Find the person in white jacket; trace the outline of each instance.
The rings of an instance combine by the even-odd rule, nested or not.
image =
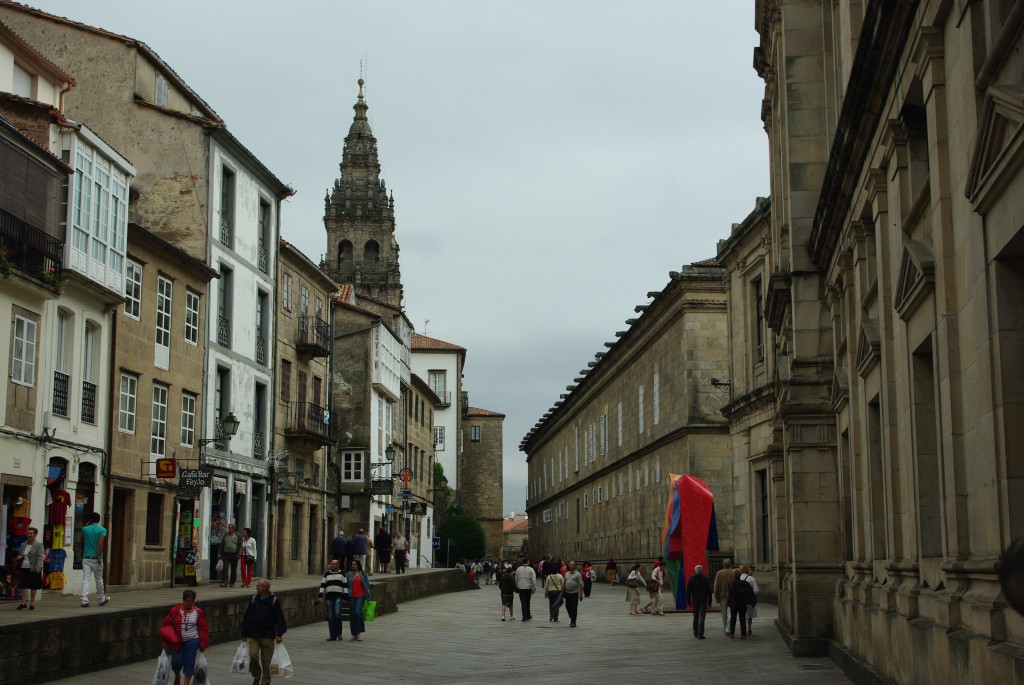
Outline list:
[[[251,533],[251,529],[247,527],[243,529],[243,536],[241,550],[241,587],[247,588],[251,586],[254,564],[257,554],[256,542]]]
[[[750,573],[750,567],[745,564],[740,567],[741,574],[740,579],[748,582],[753,590],[755,595],[759,595],[759,587],[755,578]],[[748,605],[746,616],[748,627],[747,633],[752,635],[752,621],[757,615],[756,605]]]

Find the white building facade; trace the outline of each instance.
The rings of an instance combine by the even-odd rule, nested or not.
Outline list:
[[[442,465],[448,486],[458,491],[458,463],[462,448],[460,399],[462,384],[462,376],[466,352],[465,348],[440,340],[417,334],[412,338],[412,371],[426,382],[442,402],[434,411],[434,450],[435,460]]]

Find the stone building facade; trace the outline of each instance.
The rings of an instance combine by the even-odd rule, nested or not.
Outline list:
[[[568,558],[602,560],[613,557],[618,561],[649,560],[662,552],[661,536],[670,485],[669,474],[692,474],[706,481],[719,501],[718,533],[724,550],[733,545],[733,526],[727,511],[733,500],[733,480],[728,427],[720,412],[728,397],[719,384],[729,377],[726,271],[710,260],[671,273],[669,283],[660,291],[650,293],[650,303],[636,307],[639,317],[627,321],[629,328],[616,334],[617,341],[605,343],[607,352],[599,352],[523,440],[520,448],[527,453],[528,479],[529,549],[534,558],[549,553]]]
[[[433,441],[434,417],[441,401],[424,379],[413,373],[410,387],[403,393],[405,446],[399,457],[400,461],[395,470],[398,478],[396,485],[409,491],[409,496],[399,499],[396,504],[396,519],[395,530],[401,530],[409,541],[408,558],[410,566],[416,567],[433,563],[431,541],[434,529],[435,515],[433,503],[433,479],[435,458]]]
[[[1021,323],[1024,319],[1021,200],[1024,195],[1021,155],[1024,3],[1007,0],[832,3],[757,0],[754,11],[760,40],[754,64],[766,84],[762,115],[770,143],[772,188],[765,315],[774,336],[777,455],[772,455],[779,587],[779,627],[795,654],[830,652],[851,674],[904,683],[963,682],[1021,682],[1024,617],[1006,606],[997,578],[1000,552],[1024,532],[1020,444],[1012,431],[1020,423]]]
[[[499,412],[468,406],[468,402],[463,411],[461,440],[463,445],[459,470],[461,477],[458,502],[463,511],[481,523],[486,537],[486,556],[495,559],[499,557],[503,544],[503,424],[505,416]]]
[[[755,209],[740,223],[733,225],[731,236],[719,243],[717,260],[728,273],[728,334],[729,378],[719,386],[728,400],[721,410],[729,425],[733,474],[733,499],[730,507],[723,508],[731,518],[734,531],[733,555],[737,564],[749,564],[758,580],[762,599],[773,601],[777,594],[777,546],[785,534],[775,519],[785,506],[773,499],[776,491],[771,485],[781,477],[775,389],[776,375],[773,332],[766,324],[764,298],[771,273],[769,231],[771,212],[770,199],[758,198]]]
[[[273,535],[267,546],[269,564],[258,567],[275,577],[315,574],[324,566],[324,552],[335,527],[338,508],[336,479],[332,490],[327,488],[327,448],[334,444],[337,421],[331,412],[330,363],[333,335],[331,298],[336,290],[335,284],[318,266],[292,244],[282,239],[279,244],[278,291],[285,306],[276,308],[276,338],[274,352],[278,374],[273,410],[274,424],[271,520],[268,529]]]

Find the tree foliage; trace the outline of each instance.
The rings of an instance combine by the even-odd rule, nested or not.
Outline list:
[[[486,548],[486,538],[482,525],[474,518],[460,511],[456,510],[449,514],[438,529],[438,534],[441,540],[440,556],[451,555],[446,558],[446,565],[450,566],[459,559],[475,559],[483,556]],[[451,544],[449,553],[449,540]]]

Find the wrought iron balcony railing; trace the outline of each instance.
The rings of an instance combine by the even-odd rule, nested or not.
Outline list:
[[[258,429],[253,431],[253,458],[259,460],[265,459],[266,455],[264,449],[264,433],[262,429]]]
[[[258,364],[266,365],[266,338],[259,336],[256,339],[256,360]]]
[[[54,371],[54,378],[53,404],[52,411],[56,415],[68,417],[69,390],[69,375],[59,371]]]
[[[96,422],[96,405],[97,385],[88,381],[83,381],[82,412],[82,422],[93,424]]]
[[[233,230],[233,223],[230,218],[222,216],[220,223],[220,240],[224,246],[230,248],[232,247]]]
[[[297,349],[301,353],[306,353],[315,356],[329,356],[331,349],[332,326],[316,315],[301,315],[298,321]]]
[[[45,281],[49,284],[59,282],[61,278],[63,262],[64,242],[15,216],[4,209],[0,207],[0,270],[13,269],[23,271],[26,275]]]
[[[266,274],[269,273],[269,263],[267,250],[264,246],[260,245],[258,249],[258,266],[261,272]]]
[[[218,316],[218,343],[225,347],[230,347],[231,339],[230,333],[231,331],[231,320],[221,316]]]
[[[325,445],[334,443],[335,427],[335,421],[330,411],[318,404],[306,402],[291,402],[288,406],[285,429],[286,436],[314,441]]]

